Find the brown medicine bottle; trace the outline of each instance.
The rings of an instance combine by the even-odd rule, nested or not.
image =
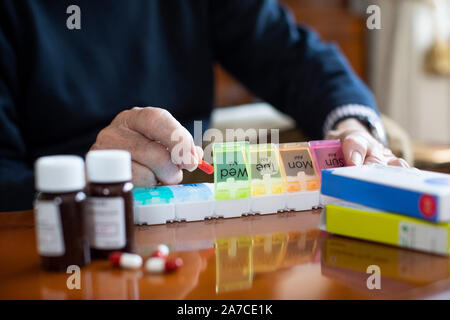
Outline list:
[[[83,158],[76,156],[48,156],[39,158],[35,164],[35,183],[38,194],[34,203],[37,247],[43,269],[51,271],[67,271],[67,266],[74,265],[81,267],[90,263],[90,255],[88,239],[85,229],[83,212],[86,196],[83,190],[85,186],[85,175]]]
[[[89,152],[86,157],[86,164],[89,183],[87,191],[88,195],[88,203],[86,212],[90,245],[92,258],[106,259],[112,251],[131,252],[134,247],[134,234],[133,230],[134,224],[132,185],[131,156],[129,152],[122,150],[99,150]]]

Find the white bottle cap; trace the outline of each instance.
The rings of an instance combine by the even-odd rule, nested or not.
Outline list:
[[[71,192],[81,190],[85,187],[85,178],[84,163],[82,158],[78,156],[64,155],[60,155],[58,156],[47,156],[39,158],[35,163],[35,185],[37,190],[43,192],[55,193],[66,192]]]
[[[129,152],[124,150],[97,150],[88,152],[86,158],[87,174],[90,182],[99,183],[114,183],[130,181],[132,179],[131,162],[131,156]]]

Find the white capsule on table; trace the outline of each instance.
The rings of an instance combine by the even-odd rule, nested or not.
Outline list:
[[[141,267],[143,263],[143,260],[141,256],[136,254],[127,253],[119,252],[114,252],[110,254],[109,259],[113,266],[119,267],[127,269],[137,269]]]

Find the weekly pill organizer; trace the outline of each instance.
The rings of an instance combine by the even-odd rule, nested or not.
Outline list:
[[[172,222],[195,221],[218,218],[232,218],[256,214],[272,214],[285,211],[301,211],[315,208],[327,203],[328,199],[320,195],[320,173],[322,169],[345,166],[340,140],[327,140],[297,143],[275,144],[251,144],[244,142],[214,143],[213,148],[214,176],[214,183],[203,183],[167,186],[160,186],[149,188],[136,188],[133,192],[135,200],[135,223],[141,225],[154,225]]]

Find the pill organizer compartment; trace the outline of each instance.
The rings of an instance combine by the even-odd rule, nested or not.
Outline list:
[[[281,159],[281,166],[286,185],[285,202],[285,210],[293,210],[298,211],[307,210],[319,206],[320,182],[317,172],[316,165],[313,159],[311,152],[307,143],[288,143],[278,145]]]
[[[214,216],[214,205],[215,203],[213,191],[213,183],[198,183],[196,184],[192,184],[169,186],[174,195],[173,201],[175,206],[175,216],[177,221],[199,221],[210,218]]]
[[[321,177],[321,171],[324,169],[343,167],[346,165],[341,143],[340,140],[321,140],[317,141],[310,141],[308,144],[315,161],[317,168],[317,172],[320,179]]]
[[[250,164],[252,181],[251,179],[251,212],[258,214],[269,214],[284,210],[285,206],[285,200],[283,196],[285,189],[285,182],[282,175],[279,159],[279,155],[278,150],[275,144],[260,144],[258,145],[250,145]]]
[[[137,188],[133,190],[133,194],[135,201],[134,209],[135,217],[135,224],[142,225],[151,225],[164,224],[167,222],[175,221],[175,206],[173,202],[173,193],[171,189],[164,186],[148,188]]]
[[[230,142],[228,143],[215,143],[213,147],[214,169],[214,178],[215,182],[214,189],[214,196],[216,201],[215,206],[215,216],[227,218],[237,217],[250,212],[251,176],[248,163],[249,159],[249,142]]]

